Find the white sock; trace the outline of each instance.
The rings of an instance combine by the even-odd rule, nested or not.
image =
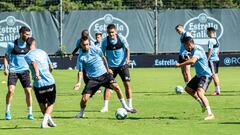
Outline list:
[[[103,108],[109,109],[108,108],[108,103],[109,101],[108,100],[104,100],[104,104]]]
[[[56,125],[52,119],[52,118],[49,114],[48,120],[50,123],[56,126]]]
[[[199,98],[195,100],[197,100],[197,102],[202,106],[200,107],[204,107],[205,106],[201,99]]]
[[[128,106],[129,108],[133,108],[132,105],[132,98],[127,99],[128,101]]]
[[[42,124],[43,126],[47,125],[48,120],[50,116],[49,114],[45,114],[43,119]]]
[[[212,112],[210,108],[210,106],[208,106],[207,105],[206,110],[209,116],[210,114],[211,116]]]
[[[28,109],[28,114],[32,114],[32,106],[29,106]]]
[[[10,112],[10,104],[6,104],[6,112]]]
[[[123,108],[129,108],[126,103],[124,99],[124,98],[120,99],[119,99],[121,104]]]
[[[220,92],[220,86],[215,86],[215,91]]]
[[[80,114],[83,116],[85,112],[85,108],[81,108],[80,110]]]

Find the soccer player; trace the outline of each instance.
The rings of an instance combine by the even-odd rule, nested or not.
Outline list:
[[[178,67],[182,67],[182,66],[194,64],[196,72],[196,74],[189,82],[185,88],[185,91],[189,94],[199,102],[203,110],[202,111],[204,112],[206,110],[208,114],[206,118],[205,116],[205,120],[209,120],[214,119],[214,115],[211,110],[210,107],[209,102],[206,96],[205,97],[205,93],[210,83],[212,78],[212,74],[210,69],[208,66],[208,61],[205,52],[201,46],[195,45],[193,40],[191,37],[187,37],[183,39],[183,40],[186,50],[190,52],[192,54],[192,58],[191,58],[184,62],[175,64]]]
[[[95,33],[95,35],[96,41],[94,42],[95,46],[99,47],[100,49],[101,47],[102,37],[102,33],[99,32]]]
[[[26,54],[25,59],[29,66],[32,73],[32,77],[34,81],[33,84],[35,95],[42,113],[44,116],[43,120],[41,124],[41,128],[44,128],[55,127],[56,125],[53,121],[51,116],[53,109],[55,101],[56,95],[56,90],[55,81],[51,73],[53,68],[52,64],[46,52],[40,49],[37,49],[35,44],[35,40],[33,39],[32,38],[33,44],[27,46],[30,51]]]
[[[136,113],[136,110],[128,107],[126,104],[119,86],[114,79],[112,75],[113,74],[108,73],[108,69],[106,61],[106,59],[103,54],[100,48],[93,46],[89,46],[89,41],[87,37],[83,37],[81,40],[81,47],[83,47],[79,50],[81,51],[80,55],[78,56],[77,65],[77,69],[79,70],[78,74],[77,81],[74,87],[75,90],[79,90],[81,83],[83,67],[85,69],[88,76],[89,76],[89,80],[85,86],[83,91],[82,94],[82,98],[80,102],[80,113],[75,116],[75,118],[80,118],[84,117],[84,114],[87,103],[90,97],[92,97],[101,86],[108,87],[106,88],[111,88],[117,92],[117,95],[121,103],[123,108],[132,113]]]
[[[215,33],[215,29],[213,27],[209,27],[208,29],[207,27],[207,34],[210,39],[209,38],[208,45],[208,49],[209,47],[207,57],[209,61],[209,66],[213,74],[213,78],[215,86],[215,91],[211,94],[214,95],[219,95],[220,93],[220,81],[218,75],[219,60],[219,56],[220,48],[219,50],[220,45],[219,42],[216,37]]]
[[[19,33],[20,37],[13,42],[9,42],[7,46],[7,49],[4,58],[4,74],[9,76],[8,77],[8,91],[6,97],[6,108],[5,119],[7,120],[11,120],[10,106],[12,101],[16,84],[18,80],[19,79],[24,90],[26,97],[26,101],[28,109],[28,113],[27,117],[30,121],[34,119],[32,112],[32,104],[31,85],[29,73],[29,67],[24,58],[26,53],[29,51],[26,45],[31,43],[27,42],[31,32],[29,28],[25,26],[23,26],[19,29]]]
[[[192,37],[192,35],[184,29],[183,25],[179,24],[175,27],[176,32],[179,34],[180,34],[180,45],[179,56],[179,60],[178,62],[180,63],[184,62],[189,59],[189,54],[186,50],[184,46],[183,39],[187,37]],[[181,71],[186,85],[191,79],[191,76],[190,71],[191,65],[184,65],[186,66],[182,66],[181,69]]]
[[[125,88],[125,92],[128,102],[128,106],[131,108],[133,108],[132,103],[132,91],[130,83],[130,75],[128,67],[128,65],[130,61],[130,52],[129,45],[126,39],[126,38],[121,35],[117,34],[116,26],[114,24],[110,24],[107,26],[107,30],[108,36],[102,40],[102,50],[105,55],[107,59],[108,65],[110,69],[110,73],[112,73],[114,78],[119,74],[119,75],[121,78]],[[108,110],[108,103],[110,96],[110,89],[106,89],[104,95],[104,105],[101,111],[102,112],[107,112]]]

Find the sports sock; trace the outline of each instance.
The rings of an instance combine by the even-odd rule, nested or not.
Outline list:
[[[124,98],[120,99],[119,99],[121,104],[123,108],[128,108],[128,107],[124,99]]]
[[[103,108],[108,108],[108,100],[104,100],[104,104]]]
[[[128,98],[127,101],[128,99],[128,106],[129,108],[133,108],[132,105],[132,98]]]
[[[215,89],[216,92],[220,92],[220,86],[216,86]]]
[[[209,116],[210,114],[211,116],[212,112],[210,108],[210,106],[208,106],[207,105],[206,110]]]
[[[6,104],[6,112],[10,112],[10,104]]]
[[[28,114],[32,114],[32,106],[29,106],[28,109]]]
[[[49,114],[45,114],[42,122],[42,126],[46,126],[50,115]]]

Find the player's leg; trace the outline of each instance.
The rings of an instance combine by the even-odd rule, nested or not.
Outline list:
[[[7,120],[11,120],[11,117],[10,108],[14,93],[15,88],[18,78],[17,74],[15,73],[9,73],[8,78],[8,91],[6,95],[6,106],[5,119]]]
[[[212,64],[214,70],[213,74],[213,78],[215,86],[215,90],[213,94],[214,95],[219,95],[220,93],[220,82],[218,74],[219,62],[220,61],[213,61]]]
[[[182,66],[181,69],[181,71],[186,85],[191,79],[190,68],[192,66],[189,65],[185,65],[187,66]]]
[[[109,88],[105,88],[103,96],[104,101],[104,105],[103,108],[99,111],[102,112],[108,112],[108,104],[111,94],[111,93]]]
[[[27,117],[29,120],[33,120],[34,118],[32,112],[32,96],[31,92],[32,88],[31,87],[31,83],[30,78],[29,71],[26,71],[20,74],[19,75],[19,79],[23,88],[24,88],[24,90],[26,98],[26,102],[28,110],[28,114]]]
[[[87,93],[85,94],[84,95],[83,93],[82,98],[80,102],[80,113],[75,116],[75,118],[83,118],[84,116],[85,110],[87,103],[90,98],[91,94]]]

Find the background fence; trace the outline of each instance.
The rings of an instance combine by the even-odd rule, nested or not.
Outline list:
[[[0,5],[0,55],[4,55],[4,49],[8,41],[13,41],[18,35],[17,29],[22,25],[27,25],[32,29],[33,35],[37,40],[37,43],[39,47],[45,50],[50,54],[59,54],[70,53],[75,46],[75,43],[80,34],[83,29],[88,29],[90,32],[93,40],[96,29],[104,33],[105,33],[104,29],[106,26],[106,19],[112,19],[113,23],[118,24],[118,31],[122,34],[126,36],[130,44],[131,50],[134,53],[148,53],[152,54],[163,53],[170,53],[178,51],[178,38],[179,38],[174,29],[175,25],[179,23],[185,24],[186,29],[190,31],[195,35],[197,43],[204,45],[202,41],[206,38],[205,29],[196,28],[204,23],[208,26],[212,25],[218,29],[217,34],[222,44],[222,50],[226,52],[240,51],[240,47],[239,44],[240,40],[237,36],[240,32],[238,27],[240,15],[239,10],[240,4],[239,0],[180,0],[94,0],[1,0]],[[199,19],[205,17],[205,22],[203,23],[204,20]]]

